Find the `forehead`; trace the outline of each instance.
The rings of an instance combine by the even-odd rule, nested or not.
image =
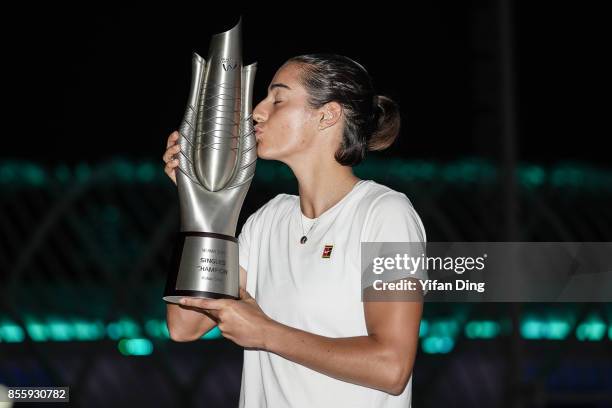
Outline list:
[[[301,88],[299,81],[300,76],[300,72],[299,65],[294,63],[290,63],[284,65],[278,69],[273,78],[270,85],[279,83],[284,84],[288,86],[293,90]]]

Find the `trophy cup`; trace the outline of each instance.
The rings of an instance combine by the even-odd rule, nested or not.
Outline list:
[[[252,92],[257,63],[242,67],[241,18],[234,28],[212,36],[207,61],[194,52],[192,60],[192,80],[187,106],[179,130],[180,153],[176,176],[180,208],[180,230],[172,258],[163,298],[166,302],[177,303],[181,297],[220,298],[239,298],[239,284],[238,242],[235,233],[239,214],[255,171],[257,153],[252,116]]]

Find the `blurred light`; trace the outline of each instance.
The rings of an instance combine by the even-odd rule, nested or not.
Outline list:
[[[136,338],[132,339],[121,339],[118,344],[118,348],[121,354],[128,356],[137,356],[148,355],[152,354],[153,350],[153,345],[151,341],[147,339],[143,338]]]
[[[26,181],[26,182],[35,186],[40,186],[44,184],[46,180],[46,175],[44,170],[40,166],[33,164],[25,164],[21,170],[21,174]]]
[[[494,338],[498,336],[500,332],[500,324],[497,322],[489,320],[483,320],[481,321],[471,321],[466,324],[464,329],[466,337],[472,339],[478,338],[485,339],[489,339]]]
[[[533,165],[526,165],[518,169],[518,178],[521,182],[524,187],[529,188],[539,187],[545,182],[546,178],[546,173],[541,166]]]
[[[32,340],[36,342],[40,342],[47,341],[49,338],[47,327],[46,325],[32,318],[29,317],[25,319],[26,330],[29,336]]]
[[[86,163],[79,163],[78,165],[77,163],[75,170],[75,174],[77,181],[81,182],[85,182],[89,180],[91,175],[91,170],[88,164]]]
[[[214,327],[204,335],[200,338],[206,340],[222,338],[223,337],[221,332],[217,325]]]
[[[442,319],[431,321],[429,324],[429,336],[435,336],[450,337],[454,338],[457,336],[459,329],[459,322],[455,319]]]
[[[169,339],[169,334],[165,320],[150,319],[145,322],[145,330],[148,335],[153,338],[165,339]]]
[[[427,320],[426,319],[422,319],[420,324],[419,331],[419,337],[425,337],[428,333],[429,324]]]
[[[0,184],[9,184],[13,187],[44,186],[52,180],[62,183],[90,182],[95,172],[96,182],[135,183],[168,182],[162,167],[152,160],[137,163],[117,156],[107,162],[91,166],[84,162],[72,167],[62,164],[50,169],[32,162],[9,160],[0,161]],[[363,178],[384,179],[392,178],[401,182],[444,182],[452,184],[476,184],[483,185],[496,183],[499,176],[496,166],[487,159],[469,157],[447,163],[439,163],[434,161],[394,159],[371,157],[355,167],[355,173]],[[537,164],[521,163],[516,168],[517,179],[521,187],[531,189],[548,185],[557,188],[568,188],[577,190],[612,191],[612,172],[580,163],[564,163],[546,168]],[[268,184],[285,181],[290,181],[295,178],[290,168],[282,163],[270,161],[258,161],[255,176],[257,182]]]
[[[103,339],[105,335],[105,329],[104,325],[102,321],[98,320],[91,322],[80,319],[74,319],[72,323],[73,325],[75,339],[78,341],[89,341]]]
[[[453,338],[445,336],[433,336],[422,339],[422,348],[425,353],[432,354],[448,353],[452,350],[454,346],[454,342]]]
[[[153,166],[153,164],[149,162],[145,162],[140,164],[137,169],[137,177],[139,181],[147,183],[153,181],[155,176],[155,172],[157,168]]]
[[[10,343],[17,342],[21,342],[25,339],[25,334],[22,328],[18,325],[13,322],[6,320],[0,321],[0,342],[6,342]]]
[[[104,324],[101,320],[89,320],[77,318],[65,318],[50,316],[42,320],[28,316],[24,320],[25,328],[8,319],[0,319],[0,342],[23,342],[27,333],[33,341],[39,342],[50,341],[58,342],[71,341],[94,341],[108,338],[112,340],[131,339],[139,339],[144,334],[151,339],[168,340],[170,337],[165,319],[147,319],[142,327],[133,318],[125,317]],[[444,353],[453,349],[457,337],[461,331],[466,339],[492,339],[511,333],[506,320],[472,320],[462,324],[463,318],[455,316],[451,318],[422,319],[419,328],[419,336],[423,350],[428,353]],[[533,315],[524,317],[520,324],[520,334],[524,339],[535,340],[562,340],[567,339],[573,325],[573,319],[570,314],[566,316],[558,315],[545,317]],[[603,341],[607,337],[612,341],[612,325],[608,326],[598,314],[592,314],[576,326],[575,333],[577,339],[581,341]],[[206,340],[219,339],[223,338],[221,331],[216,326],[200,338]]]
[[[576,329],[576,336],[578,340],[583,341],[599,341],[603,339],[606,333],[606,325],[604,321],[597,315],[590,315],[587,319],[578,325]]]
[[[114,340],[117,340],[122,337],[131,338],[140,337],[140,328],[132,319],[128,318],[123,318],[118,321],[109,323],[107,326],[107,333],[108,337]]]
[[[520,329],[522,337],[526,339],[536,339],[559,340],[565,339],[569,334],[571,327],[571,322],[567,319],[556,318],[540,319],[533,317],[526,317],[521,323]]]
[[[75,337],[73,326],[67,323],[65,320],[56,318],[48,318],[47,321],[47,332],[50,340],[55,341],[66,341],[73,340]]]

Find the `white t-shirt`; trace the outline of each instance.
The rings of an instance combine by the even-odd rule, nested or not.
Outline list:
[[[422,222],[406,195],[371,180],[364,180],[357,183],[350,192],[316,219],[308,219],[302,214],[297,195],[280,194],[269,201],[247,219],[239,236],[239,263],[247,272],[246,288],[269,317],[286,325],[320,335],[335,338],[367,335],[361,292],[361,242],[426,242],[426,236]],[[384,392],[333,378],[269,352],[245,349],[239,407],[253,408],[266,407],[306,407],[310,408],[343,407],[375,407],[380,408],[411,407],[412,375],[402,395],[394,396]],[[300,244],[303,231],[307,232],[307,243]]]

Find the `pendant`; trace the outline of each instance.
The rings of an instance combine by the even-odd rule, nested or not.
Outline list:
[[[300,239],[300,243],[303,244],[307,241],[307,237],[305,235]]]

